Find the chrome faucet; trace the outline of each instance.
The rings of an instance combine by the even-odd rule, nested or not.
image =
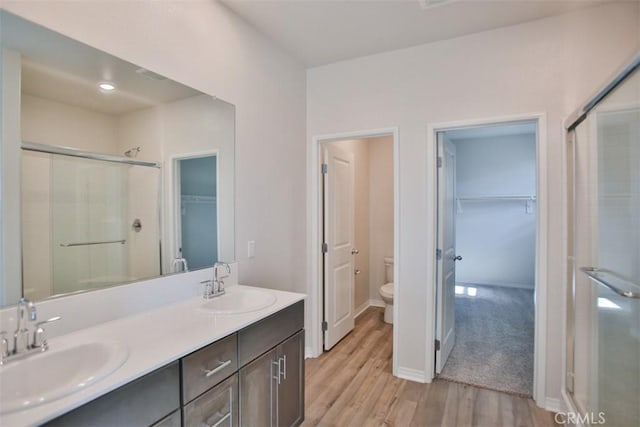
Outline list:
[[[220,262],[216,262],[213,267],[213,281],[209,280],[202,282],[205,286],[203,298],[208,299],[213,298],[225,294],[224,282],[223,279],[227,278],[231,273],[231,269],[229,263]],[[222,268],[225,272],[221,273]]]
[[[17,304],[16,328],[13,335],[13,347],[10,348],[8,339],[6,339],[7,331],[0,331],[0,365],[3,365],[12,360],[19,360],[34,352],[42,352],[48,349],[45,333],[42,325],[59,320],[61,317],[57,316],[41,322],[36,323],[32,339],[29,339],[30,332],[29,327],[29,322],[33,322],[37,319],[36,311],[36,307],[34,303],[25,298],[21,298]]]
[[[28,321],[35,321],[37,317],[35,304],[27,299],[22,297],[18,302],[17,311],[16,329],[14,333],[13,348],[12,354],[17,354],[25,351],[30,348],[29,341],[29,336]],[[29,315],[29,320],[25,319],[26,315]]]
[[[185,258],[176,257],[173,261],[173,272],[177,273],[178,272],[188,272],[188,266],[187,261]]]

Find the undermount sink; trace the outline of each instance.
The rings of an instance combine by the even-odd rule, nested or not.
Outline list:
[[[201,308],[208,311],[219,314],[239,314],[251,312],[267,308],[276,302],[276,296],[272,293],[266,290],[243,288],[234,287],[227,288],[225,294],[208,300],[202,304]]]
[[[56,347],[56,343],[51,343],[48,351],[30,355],[22,360],[10,362],[0,368],[0,413],[6,413],[24,409],[50,402],[81,390],[103,379],[115,371],[124,363],[128,356],[127,347],[120,343],[114,342],[92,342],[80,344],[68,344],[61,347]]]

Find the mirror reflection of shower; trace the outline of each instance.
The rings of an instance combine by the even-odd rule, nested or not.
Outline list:
[[[161,274],[159,240],[160,225],[159,202],[160,164],[57,147],[23,143],[22,158],[22,185],[23,247],[23,294],[30,299],[40,299],[53,295],[105,287]]]

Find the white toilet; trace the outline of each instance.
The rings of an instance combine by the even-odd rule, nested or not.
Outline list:
[[[385,284],[381,286],[379,293],[385,303],[384,322],[389,324],[393,324],[393,303],[394,285],[393,281],[394,267],[394,261],[393,257],[384,257],[385,269]]]

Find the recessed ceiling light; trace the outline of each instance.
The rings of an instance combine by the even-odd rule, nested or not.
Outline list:
[[[102,82],[98,85],[101,91],[110,92],[115,90],[116,88],[115,84],[111,82]]]

